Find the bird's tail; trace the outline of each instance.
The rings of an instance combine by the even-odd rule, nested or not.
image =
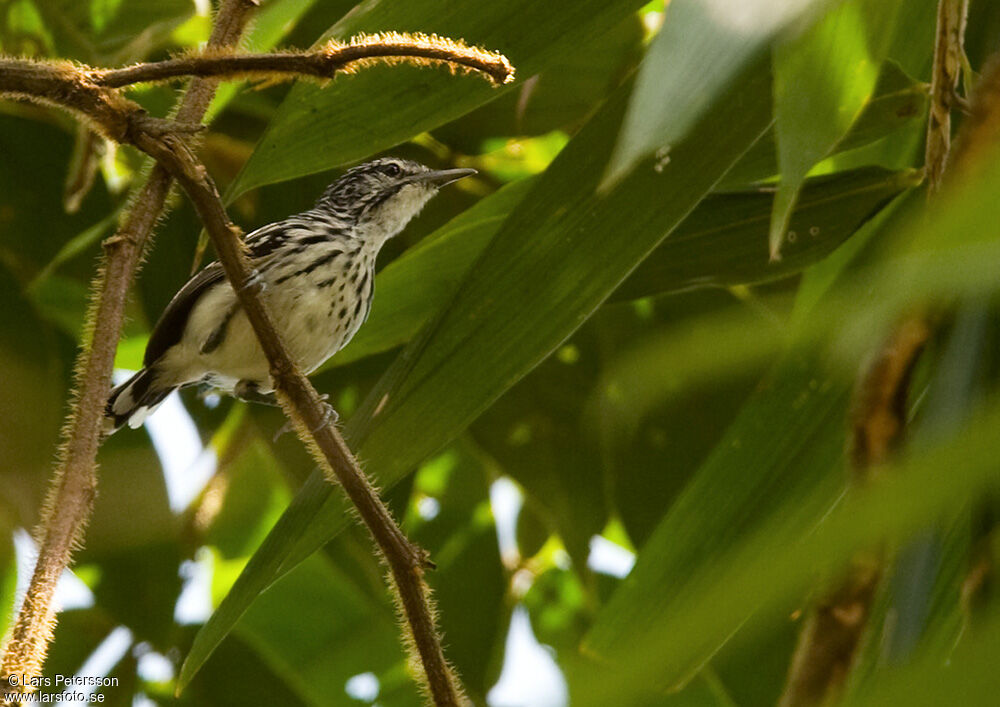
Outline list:
[[[105,410],[105,421],[104,430],[105,434],[111,434],[125,424],[134,429],[139,427],[148,415],[152,413],[175,388],[175,386],[162,387],[155,384],[156,374],[152,368],[144,368],[111,391]]]

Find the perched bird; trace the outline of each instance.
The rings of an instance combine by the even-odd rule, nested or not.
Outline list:
[[[472,169],[433,170],[410,160],[382,158],[354,167],[328,187],[312,209],[260,228],[245,238],[254,269],[253,285],[261,288],[261,294],[292,357],[306,374],[313,371],[350,341],[369,314],[373,295],[375,258],[386,241],[399,233],[442,186],[474,173]],[[245,400],[264,401],[273,390],[268,362],[220,264],[214,261],[194,276],[173,297],[152,331],[145,353],[143,369],[111,391],[106,408],[105,430],[108,434],[126,423],[135,429],[174,389],[204,383]]]

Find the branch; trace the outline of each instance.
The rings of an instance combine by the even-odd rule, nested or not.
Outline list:
[[[385,33],[376,35],[354,37],[346,45],[333,40],[317,50],[295,52],[258,54],[237,54],[214,52],[184,56],[160,62],[138,64],[124,68],[88,70],[88,77],[95,85],[116,88],[142,82],[164,81],[186,76],[228,78],[294,79],[298,77],[331,78],[338,72],[352,71],[355,64],[363,65],[379,60],[409,60],[419,64],[438,63],[480,72],[497,85],[513,82],[515,72],[508,59],[500,53],[488,51],[436,35]]]
[[[162,139],[140,135],[136,145],[166,167],[186,191],[211,239],[221,263],[269,361],[276,391],[286,413],[295,425],[301,439],[315,452],[318,446],[324,470],[328,477],[342,486],[378,545],[390,568],[396,595],[410,629],[412,641],[425,674],[427,687],[436,705],[460,705],[465,701],[460,684],[444,657],[429,596],[429,590],[423,580],[423,570],[432,566],[425,551],[408,540],[396,524],[334,425],[329,422],[322,400],[312,385],[291,359],[277,333],[271,316],[248,283],[251,271],[239,230],[229,219],[215,187],[204,168],[181,140],[168,136]]]
[[[57,582],[70,561],[72,550],[82,542],[83,530],[91,514],[96,488],[96,456],[116,348],[121,332],[127,292],[147,240],[161,214],[172,181],[166,171],[158,167],[153,170],[117,234],[106,242],[104,263],[94,283],[83,344],[76,364],[77,391],[63,433],[63,442],[39,529],[39,555],[33,575],[9,638],[0,671],[5,688],[7,675],[39,676],[52,635],[56,615],[52,601]],[[48,93],[41,98],[58,105],[82,95],[100,114],[87,121],[118,125],[121,117],[104,112],[108,105],[132,115],[132,108],[103,90],[100,94],[79,83],[72,71],[56,70],[68,83],[62,87],[47,80],[23,83],[22,90],[42,89]],[[209,44],[222,47],[236,44],[256,3],[252,0],[225,0],[217,16]],[[214,81],[194,80],[182,100],[176,117],[183,122],[199,122],[214,94]],[[0,70],[0,83],[9,86],[10,74]],[[86,109],[79,103],[73,103],[78,113]],[[21,61],[41,68],[47,65]],[[31,77],[22,72],[22,79]]]
[[[954,154],[950,155],[950,112],[954,101],[965,26],[966,0],[940,0],[931,111],[928,129],[926,160],[930,195],[950,190],[996,159],[1000,141],[1000,54],[995,54],[988,63],[974,93],[971,117],[963,123]],[[780,705],[786,707],[827,703],[840,688],[848,674],[861,641],[878,582],[883,574],[884,562],[870,554],[858,556],[844,581],[813,609],[801,633]],[[906,429],[907,400],[911,374],[926,344],[939,327],[939,312],[949,305],[944,302],[933,311],[927,308],[913,313],[899,322],[861,378],[853,414],[851,459],[857,483],[864,483],[872,470],[890,459]],[[963,606],[971,605],[970,595],[981,587],[980,580],[993,571],[991,559],[976,551],[963,592]]]
[[[867,552],[856,555],[845,576],[812,607],[801,631],[779,707],[797,707],[831,703],[848,676],[866,627],[879,582],[882,578],[884,561],[879,552]],[[913,370],[932,332],[931,324],[922,316],[914,316],[898,326],[863,375],[856,391],[852,420],[852,443],[850,455],[856,484],[865,482],[873,469],[887,462],[902,438],[907,418],[909,385]]]
[[[37,674],[52,632],[38,624],[52,625],[51,594],[88,517],[96,485],[94,462],[115,346],[120,333],[125,290],[141,255],[142,244],[159,215],[170,181],[163,167],[186,189],[213,242],[221,263],[267,355],[278,398],[306,444],[323,462],[329,478],[341,483],[388,562],[395,596],[410,628],[408,646],[414,649],[423,668],[428,692],[437,705],[456,705],[466,702],[459,682],[444,658],[423,573],[431,564],[426,553],[403,535],[334,426],[328,422],[322,399],[289,357],[265,308],[246,284],[250,272],[239,230],[231,224],[212,181],[181,137],[201,116],[212,90],[196,94],[197,78],[190,95],[198,95],[199,107],[181,106],[175,122],[150,117],[136,104],[113,89],[137,81],[196,73],[200,78],[229,76],[242,59],[225,54],[206,57],[183,59],[116,70],[80,69],[67,63],[46,63],[0,58],[0,94],[12,94],[70,109],[85,118],[110,139],[132,144],[156,159],[159,164],[121,231],[106,242],[107,268],[96,313],[96,327],[88,338],[95,343],[80,360],[81,393],[68,431],[63,460],[44,530],[45,539],[35,578],[43,577],[26,598],[21,614],[34,622],[18,628],[17,646],[31,644],[35,647],[23,658],[12,642],[3,674]],[[391,34],[354,39],[350,45],[332,44],[315,54],[327,73],[349,69],[349,65],[393,58],[446,63],[485,72],[496,84],[512,81],[513,69],[504,57],[436,37]],[[314,54],[287,55],[299,61]],[[250,56],[250,63],[260,65],[261,57]],[[229,0],[230,5],[249,0]]]
[[[929,112],[925,148],[925,167],[928,179],[929,194],[935,193],[939,188],[947,165],[951,136],[951,112],[957,97],[956,93],[964,56],[964,36],[968,12],[968,0],[939,0]]]

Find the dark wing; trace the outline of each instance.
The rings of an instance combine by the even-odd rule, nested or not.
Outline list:
[[[173,297],[161,315],[152,332],[144,356],[144,366],[148,367],[158,359],[170,348],[180,341],[192,310],[199,299],[207,290],[224,280],[224,273],[220,263],[213,262],[195,275]]]
[[[219,262],[212,262],[194,276],[177,292],[161,315],[152,332],[148,342],[144,358],[144,366],[149,366],[173,346],[181,340],[190,314],[195,304],[206,291],[226,278]],[[287,236],[287,225],[283,221],[264,226],[248,235],[246,240],[250,253],[251,259],[256,261],[269,255],[282,245]]]

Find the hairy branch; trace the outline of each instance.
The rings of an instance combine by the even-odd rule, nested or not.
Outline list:
[[[423,572],[430,565],[426,552],[409,541],[398,527],[336,428],[330,422],[319,394],[290,357],[275,328],[273,320],[256,293],[247,284],[251,278],[251,271],[239,230],[229,219],[216,189],[204,168],[181,140],[171,136],[160,138],[139,134],[136,144],[166,167],[186,191],[210,237],[225,271],[270,363],[270,370],[281,403],[306,445],[318,445],[328,476],[342,486],[387,560],[435,705],[460,705],[463,698],[458,681],[446,662],[438,636]]]
[[[121,333],[127,292],[147,240],[161,214],[172,180],[163,168],[154,168],[117,234],[106,242],[104,263],[94,283],[84,339],[76,366],[77,389],[63,434],[64,438],[39,531],[39,555],[33,575],[7,644],[0,675],[37,676],[44,661],[56,618],[52,602],[57,582],[69,564],[73,549],[81,543],[83,532],[91,514],[96,488],[96,459],[100,433],[116,348]],[[106,127],[126,125],[136,113],[131,103],[106,90],[88,87],[71,66],[20,62],[32,71],[0,73],[0,87],[9,90],[11,80],[20,80],[21,95],[70,108],[81,114],[92,109],[97,115],[87,114],[88,122]],[[208,44],[220,47],[236,44],[256,3],[252,0],[226,0],[219,12]],[[199,122],[214,94],[214,81],[194,80],[182,100],[176,117],[183,122]]]
[[[315,53],[238,57],[220,52],[115,70],[82,69],[67,63],[46,63],[0,58],[0,94],[11,94],[73,110],[111,140],[133,144],[159,162],[121,230],[105,243],[107,265],[97,290],[102,294],[89,321],[95,322],[78,366],[81,389],[67,432],[67,440],[43,531],[44,539],[36,576],[18,621],[3,673],[37,674],[51,633],[51,594],[90,513],[97,481],[94,472],[100,425],[117,340],[120,333],[125,292],[140,258],[145,241],[160,213],[173,176],[186,190],[214,244],[221,263],[267,356],[278,397],[303,440],[322,461],[330,479],[342,485],[387,560],[397,600],[410,630],[407,636],[426,677],[425,686],[436,705],[458,705],[466,702],[459,682],[444,657],[423,572],[432,566],[425,551],[410,542],[400,530],[335,427],[329,422],[323,402],[307,378],[298,370],[277,335],[271,318],[248,284],[250,271],[239,230],[231,223],[210,177],[182,138],[201,117],[213,90],[205,79],[245,75],[304,74],[324,77],[373,60],[399,59],[437,62],[482,71],[497,84],[512,81],[514,71],[505,57],[435,37],[392,34],[358,38],[347,45],[332,44]],[[166,79],[189,74],[198,76],[174,122],[153,118],[114,89],[139,81]],[[252,0],[229,0],[216,27],[216,46],[224,47],[223,34],[235,40],[243,23],[232,20],[237,6]]]
[[[388,33],[379,35],[354,37],[347,45],[332,40],[320,49],[298,52],[255,54],[234,54],[215,52],[188,55],[160,62],[138,64],[124,68],[92,70],[86,72],[95,85],[115,88],[142,82],[162,81],[188,76],[235,78],[290,79],[299,77],[332,78],[336,72],[351,71],[354,65],[369,63],[375,60],[408,60],[420,63],[433,62],[480,72],[497,85],[509,83],[514,80],[514,69],[505,56],[434,35]]]

